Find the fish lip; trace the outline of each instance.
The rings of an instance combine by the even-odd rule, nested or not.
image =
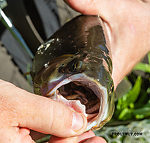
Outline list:
[[[94,92],[99,92],[100,97],[99,95],[98,97],[100,100],[100,107],[98,115],[92,119],[93,120],[89,122],[87,126],[87,131],[91,129],[100,128],[99,126],[101,122],[105,120],[107,118],[108,110],[108,96],[107,89],[101,85],[100,84],[99,82],[91,78],[90,78],[84,74],[83,73],[77,74],[76,74],[66,78],[67,79],[65,79],[61,81],[50,91],[49,90],[48,94],[45,96],[53,98],[52,97],[52,95],[55,96],[57,96],[57,92],[56,94],[57,89],[61,87],[61,86],[69,83],[73,81],[80,81],[82,78],[82,80],[86,80],[86,81],[88,80],[92,82],[92,83],[96,85],[93,86],[97,86],[98,91],[94,91],[93,89],[93,92],[97,95],[99,94]],[[103,92],[102,94],[100,93]]]

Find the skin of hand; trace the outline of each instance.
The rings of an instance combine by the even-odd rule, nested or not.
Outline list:
[[[81,135],[76,137],[66,138],[60,138],[52,136],[50,142],[48,143],[106,143],[106,142],[103,138],[99,137],[96,137],[94,133],[91,131],[89,131]]]
[[[30,135],[30,129],[44,134],[50,134],[55,135],[50,139],[49,143],[76,143],[80,142],[84,143],[105,143],[104,139],[99,137],[95,137],[95,134],[91,131],[81,134],[86,130],[87,122],[86,117],[80,114],[73,111],[65,105],[63,104],[41,96],[33,94],[21,89],[10,83],[2,80],[0,80],[0,136],[0,143],[35,143]]]
[[[52,134],[56,136],[63,137],[67,137],[81,135],[79,134],[83,133],[86,128],[87,122],[86,117],[74,111],[73,111],[65,105],[63,104],[41,96],[30,93],[17,87],[10,83],[0,80],[0,136],[0,143],[34,143],[34,142],[29,134],[30,134],[30,130],[28,129],[31,129],[38,132],[46,134]]]

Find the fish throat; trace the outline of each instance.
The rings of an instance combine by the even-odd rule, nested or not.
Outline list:
[[[103,92],[100,88],[95,82],[90,80],[91,79],[84,78],[86,77],[82,78],[74,79],[74,77],[73,76],[72,81],[69,82],[64,84],[60,84],[62,85],[56,90],[57,96],[60,96],[66,99],[64,100],[59,100],[72,107],[73,105],[73,109],[78,112],[83,113],[84,113],[85,116],[87,116],[88,123],[92,121],[99,116],[103,108]]]
[[[81,104],[85,105],[86,109],[86,114],[95,114],[97,113],[98,115],[100,104],[100,100],[95,94],[92,89],[80,82],[76,81],[74,81],[60,87],[58,90],[61,95],[68,100],[78,100],[82,103]]]

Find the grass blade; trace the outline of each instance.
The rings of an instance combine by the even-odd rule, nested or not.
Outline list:
[[[149,64],[139,63],[134,67],[134,70],[139,70],[145,72],[150,73],[150,65]]]

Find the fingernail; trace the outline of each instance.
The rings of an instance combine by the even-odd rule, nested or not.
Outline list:
[[[72,129],[77,132],[78,130],[82,129],[84,124],[84,120],[81,114],[74,112],[73,115],[72,125]]]

